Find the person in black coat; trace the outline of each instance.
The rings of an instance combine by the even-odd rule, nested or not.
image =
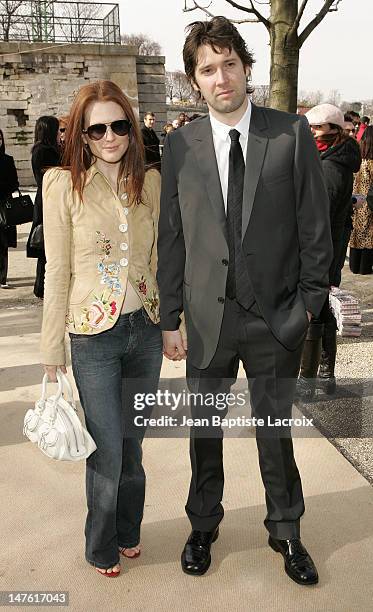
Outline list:
[[[141,129],[142,136],[145,149],[145,161],[147,166],[150,166],[160,170],[160,162],[161,164],[159,146],[160,142],[158,137],[153,129],[155,124],[155,115],[151,112],[147,112],[144,116],[144,125]]]
[[[5,145],[3,132],[0,129],[0,202],[9,197],[19,187],[19,183],[16,169],[13,157],[10,156],[5,153]],[[1,288],[8,288],[7,280],[8,266],[8,247],[16,248],[17,244],[17,237],[16,226],[0,227],[0,284]]]
[[[33,223],[27,245],[27,257],[38,258],[36,273],[36,277],[34,287],[34,293],[36,297],[43,298],[44,294],[44,285],[45,267],[46,261],[44,249],[36,249],[30,246],[30,238],[34,228],[38,225],[43,223],[42,181],[45,172],[48,168],[60,165],[60,155],[58,145],[59,122],[57,118],[53,116],[42,116],[37,121],[35,127],[35,134],[34,145],[32,151],[32,167],[37,186],[37,190],[34,205]]]
[[[329,271],[329,286],[339,286],[341,281],[341,272],[344,264],[351,227],[353,176],[360,169],[361,155],[358,143],[344,131],[344,117],[339,108],[329,104],[320,104],[308,111],[306,116],[310,124],[321,159],[329,199],[331,228],[333,247],[333,258]],[[328,394],[334,394],[336,386],[334,373],[337,349],[336,332],[336,321],[329,307],[329,297],[328,297],[318,318],[311,319],[303,351],[300,373],[297,388],[298,397],[306,401],[313,400],[317,383]],[[319,369],[319,379],[315,380]]]

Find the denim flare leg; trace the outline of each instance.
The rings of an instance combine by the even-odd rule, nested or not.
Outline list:
[[[88,511],[85,532],[87,561],[98,568],[106,569],[118,563],[119,559],[118,547],[135,547],[139,542],[145,492],[145,475],[142,463],[142,438],[145,431],[139,431],[136,437],[125,437],[133,418],[133,392],[156,392],[162,360],[162,341],[160,328],[151,321],[143,308],[132,313],[121,315],[114,327],[109,330],[93,336],[70,334],[73,371],[85,417],[87,428],[97,445],[97,449],[86,461],[86,490]]]

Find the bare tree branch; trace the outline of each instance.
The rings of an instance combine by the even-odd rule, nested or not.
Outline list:
[[[301,20],[305,9],[308,2],[308,0],[303,0],[303,1],[299,9],[298,13],[289,33],[289,37],[290,37],[297,32]]]
[[[338,10],[338,6],[342,0],[325,0],[322,8],[319,12],[309,24],[305,28],[299,37],[299,48],[301,48],[303,44],[312,32],[326,16],[328,12],[336,11]],[[333,3],[335,6],[333,7]]]
[[[224,0],[233,7],[239,10],[255,15],[257,19],[257,21],[263,23],[268,30],[269,30],[270,26],[269,21],[255,8],[252,0],[250,0],[250,2],[251,8],[245,7],[241,5],[240,5],[233,0]]]
[[[184,7],[183,12],[190,12],[198,9],[205,13],[208,17],[213,18],[215,15],[211,13],[208,9],[208,8],[211,4],[211,1],[208,7],[204,7],[199,5],[196,0],[192,0],[194,4],[194,6],[190,7]],[[231,23],[239,24],[248,23],[259,23],[259,19],[244,19],[238,20],[240,19],[230,19]]]

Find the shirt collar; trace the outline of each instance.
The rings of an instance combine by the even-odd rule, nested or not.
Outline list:
[[[87,171],[85,185],[88,185],[93,179],[96,174],[101,174],[98,168],[97,167],[95,161],[89,168]]]
[[[251,115],[251,111],[252,107],[250,99],[248,97],[248,105],[246,110],[243,116],[238,123],[234,126],[229,126],[225,124],[218,120],[210,113],[210,120],[213,134],[219,138],[224,141],[230,141],[229,134],[230,130],[235,129],[240,132],[240,134],[246,139],[249,130]]]

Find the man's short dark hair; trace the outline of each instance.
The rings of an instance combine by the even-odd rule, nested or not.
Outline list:
[[[188,25],[186,29],[188,33],[184,44],[183,53],[185,72],[189,80],[195,80],[195,73],[197,62],[199,48],[203,45],[209,45],[215,52],[220,53],[223,49],[234,50],[240,58],[244,67],[251,67],[255,61],[252,54],[248,51],[245,40],[242,37],[235,26],[226,18],[222,16],[217,16],[208,21],[197,21]],[[248,93],[252,93],[253,89],[248,87]]]
[[[153,117],[154,119],[155,115],[154,112],[150,111],[146,112],[144,115],[144,119],[149,116]]]
[[[367,125],[371,124],[370,123],[370,118],[367,116],[362,116],[361,118],[361,122]]]

